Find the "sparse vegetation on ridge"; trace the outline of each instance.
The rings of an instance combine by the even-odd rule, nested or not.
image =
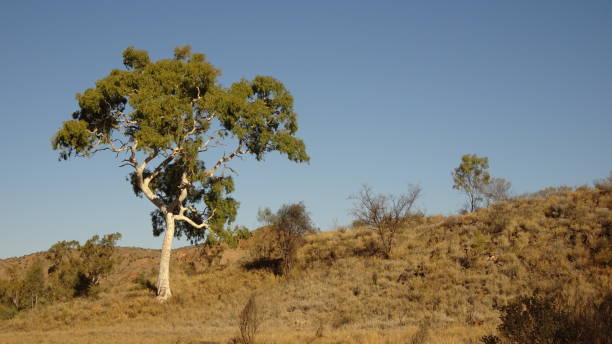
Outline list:
[[[364,227],[305,235],[303,246],[297,250],[293,267],[286,277],[280,278],[268,269],[244,268],[251,259],[248,246],[261,230],[254,231],[253,239],[245,239],[234,249],[226,249],[219,260],[206,269],[190,273],[178,268],[171,271],[176,287],[176,296],[165,304],[156,303],[146,281],[154,281],[160,251],[119,248],[120,262],[106,280],[100,281],[101,290],[95,298],[79,298],[39,307],[0,322],[0,342],[79,343],[85,341],[104,343],[198,343],[205,341],[225,343],[239,335],[240,314],[253,291],[257,292],[257,306],[261,321],[256,339],[262,343],[390,343],[423,341],[429,343],[481,343],[482,338],[503,343],[512,341],[499,316],[511,314],[509,306],[526,298],[554,298],[555,313],[564,305],[587,305],[586,308],[565,306],[565,313],[602,306],[612,290],[612,252],[610,238],[612,227],[612,189],[604,179],[595,186],[565,189],[499,202],[464,215],[417,217],[398,232],[396,246],[387,260],[379,255],[377,233]],[[176,266],[207,264],[193,247],[178,250],[173,258]],[[4,276],[11,265],[26,270],[34,265],[35,256],[0,261],[0,275]],[[581,320],[577,315],[567,319]]]

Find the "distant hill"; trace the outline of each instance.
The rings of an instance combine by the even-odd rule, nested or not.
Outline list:
[[[117,252],[122,261],[104,282],[99,296],[46,305],[0,322],[0,343],[228,343],[238,334],[239,313],[254,292],[262,321],[259,337],[262,343],[415,343],[422,337],[425,343],[477,343],[482,335],[495,332],[500,321],[498,308],[521,295],[555,295],[570,303],[601,299],[612,291],[612,191],[607,187],[593,188],[583,187],[576,190],[559,188],[496,204],[466,215],[420,217],[403,230],[389,260],[377,254],[377,236],[364,227],[308,235],[298,254],[297,265],[288,277],[278,277],[267,266],[252,264],[248,249],[263,236],[256,235],[236,249],[227,249],[217,259],[202,257],[197,246],[174,250],[171,271],[174,297],[164,305],[157,302],[150,287],[154,284],[159,256],[159,250],[120,247]],[[44,253],[0,261],[0,279],[9,266],[17,265],[23,270]]]

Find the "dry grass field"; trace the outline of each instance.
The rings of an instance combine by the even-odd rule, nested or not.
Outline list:
[[[496,333],[500,321],[498,308],[519,295],[555,295],[569,305],[583,304],[587,300],[601,300],[612,291],[612,193],[610,188],[581,188],[574,190],[553,190],[496,204],[469,214],[446,217],[439,216],[415,218],[401,233],[389,260],[377,254],[377,236],[366,228],[345,229],[309,235],[297,255],[297,264],[287,277],[280,277],[264,266],[251,263],[249,248],[258,236],[241,243],[240,248],[225,250],[220,260],[209,265],[193,247],[175,250],[171,272],[174,298],[160,305],[149,286],[156,276],[159,251],[133,248],[119,248],[121,262],[102,284],[102,291],[94,297],[76,298],[68,302],[44,304],[6,320],[0,320],[0,343],[235,343],[240,314],[249,297],[254,293],[261,322],[257,343],[479,343],[483,335]],[[17,264],[23,270],[41,253],[0,261],[0,278],[4,278],[7,267]]]

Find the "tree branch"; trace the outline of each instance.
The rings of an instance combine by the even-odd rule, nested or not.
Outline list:
[[[213,176],[217,169],[224,164],[241,155],[248,153],[250,151],[247,149],[242,149],[242,142],[239,142],[238,146],[235,151],[230,154],[230,155],[220,158],[212,168],[207,171],[206,171],[205,175],[208,177]]]
[[[149,176],[144,179],[145,183],[148,185],[153,179],[157,177],[164,167],[165,168],[179,153],[181,148],[175,147],[172,153],[157,166]],[[158,155],[159,151],[156,147],[154,152],[145,160],[144,164],[145,166]]]
[[[193,227],[199,229],[203,228],[210,229],[210,224],[209,226],[208,221],[210,221],[214,215],[215,212],[213,208],[213,210],[211,214],[207,219],[202,221],[200,224],[196,224],[193,220],[186,216],[182,215],[183,209],[181,209],[180,215],[174,216],[175,220],[181,221],[185,221],[186,222]]]

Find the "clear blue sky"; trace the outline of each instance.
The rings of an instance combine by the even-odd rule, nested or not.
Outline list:
[[[7,1],[0,3],[0,92],[2,124],[0,128],[2,155],[0,166],[0,259],[46,249],[61,239],[85,240],[93,235],[119,231],[125,236],[120,245],[160,248],[161,238],[152,237],[149,220],[150,203],[133,195],[125,177],[128,172],[110,154],[58,163],[57,153],[51,150],[50,137],[76,108],[74,96],[122,64],[121,51],[130,45],[149,51],[154,59],[171,57],[174,46],[189,44],[223,71],[223,84],[259,74],[270,75],[282,80],[294,96],[300,124],[299,136],[305,141],[312,160],[310,164],[294,164],[271,154],[265,162],[243,161],[233,166],[238,170],[236,198],[241,202],[237,224],[255,227],[258,207],[269,206],[275,209],[283,203],[304,201],[318,227],[325,229],[350,222],[348,196],[366,182],[379,192],[400,192],[410,183],[420,184],[425,192],[418,206],[429,214],[457,212],[464,197],[452,188],[451,172],[463,154],[472,153],[489,157],[492,175],[510,180],[517,194],[554,185],[579,185],[607,175],[612,168],[612,2],[608,1],[301,1],[216,2],[188,1],[170,5],[168,1]]]

